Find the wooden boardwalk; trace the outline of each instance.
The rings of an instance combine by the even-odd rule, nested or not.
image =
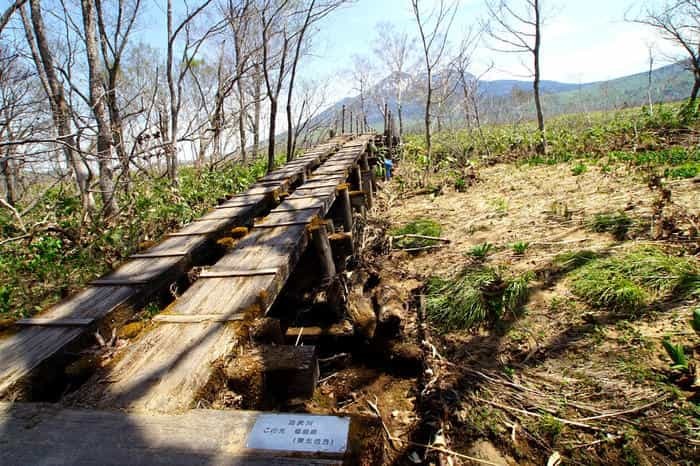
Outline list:
[[[266,217],[254,225],[253,230],[213,266],[205,270],[197,281],[163,314],[156,317],[157,326],[127,347],[113,367],[85,385],[73,398],[82,405],[100,408],[127,408],[133,411],[179,412],[192,408],[197,399],[205,393],[215,374],[213,363],[219,359],[233,354],[240,336],[235,322],[263,315],[272,305],[310,241],[309,229],[327,228],[322,221],[335,201],[338,192],[347,189],[345,182],[354,177],[361,187],[360,166],[371,136],[360,136],[332,155],[312,173],[310,177]]]
[[[63,371],[63,364],[53,364],[57,355],[82,347],[76,343],[93,341],[92,330],[119,326],[129,318],[136,304],[182,277],[212,245],[212,240],[227,235],[234,226],[247,226],[250,231],[209,267],[204,267],[193,284],[147,326],[141,335],[113,354],[113,362],[93,375],[76,391],[63,397],[60,404],[0,402],[0,464],[163,465],[223,464],[228,465],[324,465],[381,464],[381,450],[376,444],[382,433],[377,420],[359,416],[348,418],[303,414],[276,414],[247,411],[201,409],[200,403],[224,386],[218,362],[236,354],[249,337],[246,325],[269,311],[306,251],[317,253],[320,278],[332,278],[336,272],[329,237],[336,230],[327,216],[340,217],[344,233],[333,235],[351,239],[353,224],[352,205],[363,211],[371,202],[374,181],[366,154],[374,135],[336,138],[260,179],[245,193],[234,196],[148,250],[131,257],[122,267],[92,283],[87,289],[36,318],[23,321],[19,332],[0,340],[0,395],[12,400],[14,394],[26,394],[29,399],[38,385],[32,381],[44,367]],[[313,392],[318,376],[317,349],[313,347],[261,346],[265,369],[276,370],[273,387],[305,385]],[[302,364],[290,354],[310,354]]]
[[[95,281],[85,290],[47,310],[38,317],[19,321],[20,331],[0,339],[0,398],[9,399],[38,396],[42,387],[31,384],[30,377],[59,365],[56,360],[66,349],[77,350],[84,344],[83,338],[99,327],[104,332],[124,323],[136,308],[184,276],[217,237],[226,233],[233,227],[251,225],[254,218],[270,211],[280,196],[305,181],[310,171],[316,168],[351,138],[342,136],[309,150],[300,158],[267,175],[242,194],[235,195],[208,214],[166,237],[163,242],[132,257],[115,271]]]

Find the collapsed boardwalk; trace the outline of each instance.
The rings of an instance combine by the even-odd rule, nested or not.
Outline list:
[[[325,224],[318,221],[328,213],[335,200],[338,188],[347,189],[344,185],[365,152],[370,137],[364,136],[347,144],[312,173],[312,177],[254,227],[253,231],[212,267],[204,271],[192,287],[171,306],[168,313],[157,317],[158,326],[132,345],[107,374],[81,391],[76,398],[82,403],[103,408],[125,408],[166,412],[177,412],[191,407],[197,396],[208,384],[213,372],[213,363],[218,359],[232,354],[236,346],[237,334],[235,322],[264,314],[275,300],[309,242],[308,230],[318,224],[317,230],[325,230]]]
[[[257,206],[252,196],[269,195],[269,187],[289,182],[290,175],[299,176],[289,195],[265,217],[252,224],[250,233],[211,266],[204,269],[191,287],[154,320],[148,331],[117,353],[114,362],[57,405],[37,403],[0,403],[0,464],[54,463],[91,465],[102,464],[238,464],[242,465],[293,464],[357,464],[379,434],[380,428],[370,419],[297,414],[280,416],[247,411],[222,411],[198,409],[194,406],[217,375],[214,362],[235,352],[239,338],[247,338],[241,323],[266,314],[312,242],[321,263],[321,276],[328,279],[336,273],[328,235],[334,229],[325,217],[340,213],[345,234],[335,235],[350,237],[353,226],[352,204],[362,209],[363,200],[370,202],[373,185],[366,152],[373,136],[364,135],[326,152],[322,164],[316,152],[265,177],[248,194],[232,198],[172,237],[181,238],[213,232],[212,224],[227,230],[235,224],[230,213]],[[315,444],[307,436],[305,446],[299,447],[299,438],[290,436],[269,439],[269,426],[292,422],[319,426]],[[147,286],[147,281],[121,270],[95,282],[94,290],[122,289],[130,279]],[[277,354],[283,359],[296,348],[276,346]],[[317,376],[318,363],[315,358],[308,366],[313,373],[312,390]],[[173,253],[172,245],[159,247],[166,259]],[[64,326],[66,322],[52,322],[59,327],[30,326],[50,331]],[[151,252],[139,255],[135,260],[158,259]],[[66,409],[66,403],[74,403],[91,409]],[[332,443],[333,448],[319,447],[321,440]],[[358,191],[349,193],[349,180]],[[88,327],[82,326],[76,329],[85,334]],[[361,439],[355,437],[360,430],[366,434]]]
[[[255,217],[269,212],[280,193],[291,190],[306,179],[309,171],[317,167],[350,138],[342,136],[314,148],[295,161],[269,174],[244,193],[236,195],[217,209],[169,236],[162,243],[134,256],[116,271],[96,281],[89,287],[75,296],[49,309],[38,318],[24,319],[17,323],[22,327],[18,333],[0,339],[0,397],[12,399],[26,397],[33,399],[46,397],[44,385],[30,382],[30,377],[41,374],[43,379],[52,379],[56,370],[62,370],[61,358],[66,349],[78,350],[86,344],[80,337],[91,339],[91,334],[98,326],[104,331],[121,324],[132,314],[134,309],[178,280],[210,250],[212,241],[236,226],[249,226]]]

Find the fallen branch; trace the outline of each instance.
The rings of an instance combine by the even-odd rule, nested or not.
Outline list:
[[[499,403],[484,399],[475,397],[474,399],[491,405],[499,408],[507,410],[534,417],[542,418],[545,417],[541,414],[505,405]],[[599,432],[604,432],[604,430],[600,428],[587,424],[581,422],[568,420],[561,417],[551,416],[556,420],[561,423],[594,431]]]
[[[494,466],[505,466],[500,464],[462,454],[442,447],[438,447],[426,444],[401,439],[393,436],[386,425],[376,404],[368,400],[365,400],[380,421],[385,432],[394,449],[394,442],[404,443],[408,445],[435,451],[460,458],[483,464]]]
[[[439,237],[429,236],[417,234],[403,234],[401,235],[392,236],[392,239],[395,240],[406,238],[421,239],[429,240],[438,241],[446,243],[451,243],[451,240],[449,239]]]
[[[579,419],[576,421],[588,421],[620,416],[634,413],[642,411],[647,409],[668,399],[668,397],[662,397],[662,398],[638,407],[616,412],[603,414],[595,416]]]
[[[416,252],[434,249],[438,249],[443,248],[445,247],[444,243],[443,245],[434,245],[415,248],[399,249],[400,250],[408,252]]]

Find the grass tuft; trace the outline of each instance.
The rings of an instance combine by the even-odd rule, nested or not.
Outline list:
[[[571,291],[591,306],[622,311],[634,311],[658,301],[700,294],[700,271],[696,263],[690,259],[670,256],[655,247],[641,247],[613,258],[589,259],[584,265],[569,274]]]
[[[578,268],[597,258],[598,254],[593,251],[587,250],[581,250],[579,251],[572,251],[559,254],[555,256],[552,262],[553,266],[560,272],[568,272]]]
[[[442,230],[440,224],[431,219],[425,219],[419,218],[401,227],[394,229],[390,232],[391,236],[399,236],[411,234],[435,237],[440,237]],[[399,238],[393,244],[398,248],[403,249],[407,249],[425,247],[434,245],[438,242],[435,240],[420,238]]]
[[[493,248],[493,244],[486,242],[475,246],[471,248],[468,254],[472,257],[476,259],[481,261],[485,260],[488,255]]]
[[[430,280],[427,287],[426,309],[428,318],[441,329],[446,331],[470,328],[479,325],[494,323],[500,320],[506,312],[514,312],[526,301],[528,294],[528,285],[533,278],[533,274],[529,273],[516,277],[504,278],[501,272],[489,267],[466,267],[455,277],[451,279],[435,277]]]

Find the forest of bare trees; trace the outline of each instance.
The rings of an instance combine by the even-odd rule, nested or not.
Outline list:
[[[278,133],[285,130],[287,158],[292,159],[298,147],[320,136],[314,118],[326,103],[322,84],[299,81],[298,66],[311,54],[318,23],[347,1],[343,0],[203,0],[187,2],[168,0],[161,5],[139,0],[82,0],[75,2],[52,0],[17,0],[2,12],[0,52],[0,180],[3,206],[19,218],[53,186],[70,182],[79,196],[85,218],[111,219],[120,212],[116,193],[128,192],[134,176],[165,178],[177,189],[179,163],[193,164],[202,169],[213,169],[225,161],[238,160],[245,162],[260,155],[263,141],[268,145],[268,170],[274,165]],[[155,38],[144,36],[162,31],[163,47],[153,46]],[[286,126],[282,126],[279,111],[285,113]]]
[[[351,67],[342,72],[347,92],[357,95],[347,106],[343,123],[340,106],[332,107],[329,79],[312,79],[300,72],[320,47],[315,39],[327,18],[355,0],[199,0],[195,2],[126,0],[15,0],[0,11],[0,187],[2,207],[18,220],[55,186],[72,186],[85,218],[110,219],[119,214],[118,193],[130,193],[135,175],[167,180],[177,190],[179,164],[209,171],[231,161],[249,162],[265,155],[268,171],[280,155],[291,161],[300,148],[317,140],[329,127],[368,128],[371,114],[394,118],[398,135],[420,128],[426,139],[428,161],[432,156],[431,133],[463,126],[478,132],[483,123],[506,120],[517,123],[535,114],[539,135],[539,152],[547,149],[540,52],[546,41],[543,16],[550,3],[540,0],[483,0],[484,15],[455,22],[460,2],[407,0],[403,3],[414,24],[397,24],[386,18],[376,24],[376,33],[366,50],[356,50],[350,57]],[[700,91],[700,68],[697,1],[673,0],[644,9],[631,20],[650,26],[685,53],[684,61],[695,77],[691,101]],[[484,94],[481,82],[495,64],[474,63],[478,49],[522,57],[531,89],[514,88],[506,98]],[[647,98],[652,106],[650,71]],[[407,123],[407,105],[413,118]]]

